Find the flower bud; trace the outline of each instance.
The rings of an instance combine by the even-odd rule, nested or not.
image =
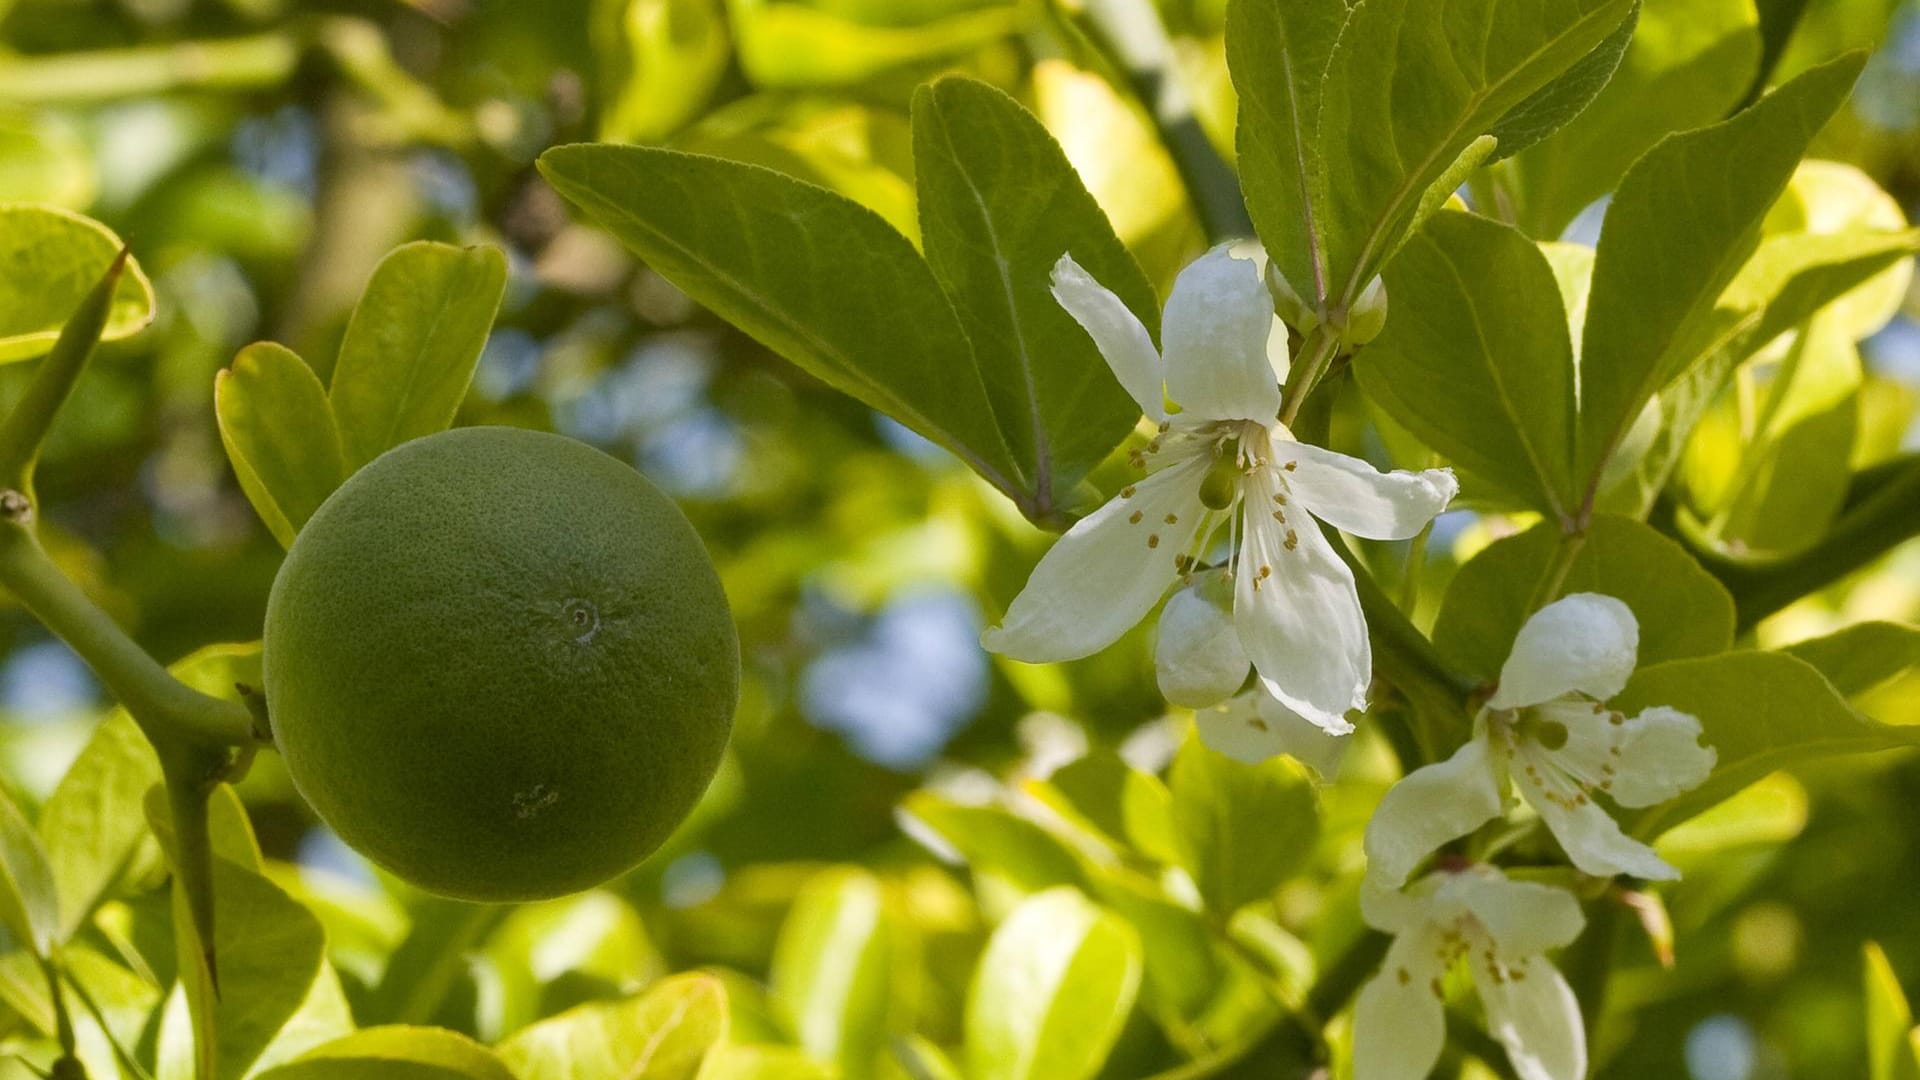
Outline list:
[[[1210,571],[1193,585],[1180,589],[1167,602],[1158,623],[1155,656],[1156,675],[1162,694],[1170,703],[1195,708],[1211,707],[1234,695],[1246,681],[1251,665],[1231,621],[1232,587],[1223,574]]]

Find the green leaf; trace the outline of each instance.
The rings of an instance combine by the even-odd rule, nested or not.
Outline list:
[[[892,988],[892,938],[882,883],[865,870],[852,866],[831,868],[815,876],[801,889],[779,933],[769,974],[772,998],[790,1024],[800,1044],[817,1059],[836,1063],[846,1080],[860,1080],[873,1076],[888,1035]]]
[[[1575,120],[1503,165],[1517,225],[1540,239],[1558,237],[1584,208],[1614,189],[1631,164],[1664,135],[1716,122],[1738,104],[1751,82],[1760,46],[1751,0],[1655,0],[1640,7],[1637,29],[1609,84]]]
[[[728,0],[728,10],[737,40],[741,65],[755,84],[770,87],[832,87],[860,83],[902,66],[927,63],[977,48],[1015,31],[1022,15],[1014,5],[996,5],[939,18],[923,15],[892,26],[878,20],[856,21],[825,5],[787,0]]]
[[[58,939],[60,912],[53,873],[38,834],[4,787],[0,787],[0,923],[16,941],[32,950],[36,956],[47,958]]]
[[[1275,888],[1303,867],[1319,836],[1319,813],[1313,783],[1302,765],[1284,755],[1256,764],[1245,764],[1209,749],[1190,731],[1175,759],[1170,774],[1173,819],[1183,859],[1209,909],[1224,918],[1250,902],[1269,896]]]
[[[517,1080],[694,1080],[715,1047],[724,1040],[727,1029],[726,993],[718,978],[695,973],[671,977],[655,984],[642,995],[618,1003],[582,1005],[517,1033],[498,1048]]]
[[[1916,1053],[1916,1032],[1913,1015],[1897,975],[1879,944],[1869,941],[1863,948],[1867,1051],[1870,1080],[1920,1080],[1920,1054]]]
[[[260,1065],[283,1062],[352,1031],[352,1023],[336,977],[324,961],[325,936],[317,919],[265,876],[218,855],[213,861],[216,916],[214,953],[218,957],[219,981],[217,993],[201,965],[187,964],[180,975],[193,1024],[190,1032],[177,1037],[193,1046],[191,1059],[201,1062],[194,1075],[212,1080],[238,1080]],[[181,903],[176,903],[175,934],[193,935],[193,927]]]
[[[1675,348],[1672,364],[1678,374],[1659,391],[1656,437],[1625,476],[1632,480],[1614,488],[1605,505],[1637,515],[1645,512],[1663,490],[1687,442],[1736,369],[1774,339],[1806,321],[1920,249],[1920,230],[1891,232],[1869,229],[1851,229],[1830,234],[1794,233],[1766,238],[1721,296],[1710,313],[1698,319]]]
[[[286,348],[272,343],[256,343],[241,350],[230,368],[216,374],[215,409],[223,445],[241,487],[260,517],[283,547],[290,547],[299,529],[347,475],[344,451],[327,392],[306,362]]]
[[[464,396],[504,293],[507,261],[499,249],[488,246],[461,248],[430,242],[414,242],[394,249],[376,268],[349,321],[331,379],[329,398],[350,472],[400,443],[448,428]]]
[[[295,1060],[257,1074],[259,1080],[516,1080],[495,1053],[456,1032],[435,1028],[392,1026],[365,1029],[310,1050]]]
[[[454,985],[469,972],[468,958],[514,910],[507,906],[468,903],[422,894],[409,904],[407,935],[389,957],[379,982],[368,993],[362,1013],[383,1023],[422,1024],[431,1022]],[[510,986],[503,992],[510,998],[503,1005],[504,1020],[515,1018]]]
[[[1643,6],[1637,1],[1622,21],[1600,44],[1574,65],[1508,112],[1489,133],[1498,145],[1488,163],[1508,158],[1547,138],[1580,116],[1612,81],[1634,37]]]
[[[0,362],[34,358],[50,349],[65,321],[102,277],[123,246],[119,237],[95,220],[56,207],[31,204],[0,204]],[[129,260],[127,273],[120,278],[102,338],[108,341],[125,339],[143,329],[154,318],[153,288],[136,262]]]
[[[577,145],[550,149],[540,158],[540,169],[554,187],[689,295],[808,372],[954,452],[1027,511],[1034,509],[1032,462],[1020,462],[1008,449],[966,335],[925,261],[906,239],[868,209],[831,192],[755,166],[654,148]]]
[[[909,827],[917,825],[916,839],[933,839],[935,849],[946,848],[969,865],[987,907],[1004,910],[1030,894],[1061,885],[1085,885],[1085,875],[1078,857],[1071,848],[1039,825],[999,807],[966,805],[952,802],[924,790],[908,796],[899,809]]]
[[[1490,219],[1454,211],[1440,211],[1410,240],[1385,275],[1393,312],[1382,335],[1363,352],[1355,368],[1363,389],[1395,420],[1454,462],[1556,519],[1566,519],[1577,502],[1571,465],[1575,414],[1574,363],[1568,322],[1552,266],[1538,246],[1514,229]]]
[[[1182,1023],[1186,1018],[1199,1016],[1229,978],[1216,939],[1203,914],[1173,901],[1139,876],[1116,871],[1102,876],[1095,887],[1099,902],[1132,924],[1141,940],[1144,978],[1142,999],[1164,1025]]]
[[[1087,1080],[1100,1070],[1131,1008],[1140,983],[1142,967],[1140,944],[1133,928],[1068,887],[1037,894],[1023,903],[997,928],[984,951],[968,995],[965,1019],[965,1047],[968,1080]]]
[[[66,941],[87,921],[126,869],[149,832],[143,806],[148,791],[161,780],[159,761],[132,718],[118,709],[98,727],[49,798],[40,817],[39,832],[48,854],[60,904],[59,938]]]
[[[1777,769],[1835,756],[1920,746],[1920,728],[1883,725],[1856,713],[1811,664],[1784,653],[1741,651],[1642,667],[1612,705],[1629,713],[1660,704],[1697,716],[1705,730],[1701,741],[1716,750],[1717,764],[1705,783],[1670,802],[1643,812],[1631,831],[1642,837],[1651,837],[1721,801]]]
[[[1845,99],[1864,62],[1860,55],[1852,55],[1811,70],[1726,122],[1664,140],[1629,170],[1609,208],[1599,244],[1581,351],[1581,419],[1575,475],[1596,479],[1645,404],[1664,383],[1679,374],[1667,357],[1689,323],[1705,316],[1754,250],[1763,216],[1783,192],[1810,140]]]
[[[1681,546],[1644,523],[1620,516],[1598,515],[1594,520],[1559,593],[1594,592],[1615,596],[1628,605],[1640,625],[1639,665],[1723,653],[1733,641],[1734,604],[1723,586],[1687,554]],[[1444,656],[1460,668],[1490,680],[1497,677],[1521,625],[1543,599],[1538,595],[1562,537],[1558,529],[1545,521],[1520,535],[1500,539],[1463,565],[1450,583],[1434,626],[1433,640]]]
[[[1823,637],[1805,640],[1788,646],[1783,650],[1813,666],[1842,694],[1850,698],[1866,693],[1920,665],[1920,628],[1900,623],[1881,621],[1869,621],[1852,625]]]
[[[1031,781],[1027,789],[1042,802],[1079,827],[1121,848],[1130,847],[1150,859],[1171,864],[1180,860],[1171,814],[1171,794],[1158,776],[1133,768],[1112,751],[1096,750],[1057,769],[1045,781]]]
[[[1266,248],[1295,290],[1322,312],[1350,306],[1408,233],[1424,197],[1469,145],[1604,43],[1630,13],[1634,0],[1464,0],[1443,5],[1420,0],[1375,0],[1357,5],[1340,0],[1235,0],[1228,13],[1228,60],[1240,100],[1239,161],[1249,209]]]
[[[587,994],[603,988],[614,990],[666,974],[666,966],[651,942],[639,914],[623,899],[609,891],[597,890],[551,901],[512,907],[488,940],[482,956],[490,968],[481,981],[487,988],[496,1031],[512,1032],[554,1012],[553,994]],[[463,905],[466,911],[452,911],[453,918],[473,924],[476,931],[494,922],[471,905]],[[472,958],[472,934],[453,940],[442,939],[441,951]],[[446,965],[448,976],[474,966],[473,958],[447,963],[436,955],[431,963]],[[424,998],[412,1006],[415,1015],[432,1016]],[[445,998],[445,982],[436,997]]]
[[[914,159],[921,231],[927,261],[955,307],[974,349],[991,403],[1015,458],[1033,462],[1036,503],[1050,508],[1111,451],[1139,420],[1139,408],[1120,385],[1092,341],[1050,294],[1050,273],[1062,254],[1069,254],[1098,281],[1115,292],[1150,329],[1158,325],[1158,302],[1153,289],[1051,135],[1031,113],[1001,91],[969,77],[947,77],[918,89],[913,102]]]
[[[963,1080],[960,1070],[937,1045],[919,1035],[910,1033],[897,1039],[894,1044],[894,1055],[909,1080]]]
[[[601,6],[595,55],[600,61],[608,87],[600,119],[600,137],[608,141],[649,143],[667,137],[698,116],[725,75],[732,49],[720,0],[625,0]]]
[[[818,1063],[799,1050],[791,1047],[766,1045],[723,1045],[715,1048],[702,1071],[698,1075],[698,1080],[836,1080],[837,1074],[827,1067]]]

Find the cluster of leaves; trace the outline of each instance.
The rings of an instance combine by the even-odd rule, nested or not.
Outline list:
[[[9,1046],[47,1063],[68,1026],[89,1076],[954,1077],[1265,1075],[1340,1057],[1342,1007],[1383,944],[1359,926],[1352,902],[1360,825],[1390,779],[1460,742],[1468,693],[1493,675],[1543,590],[1613,593],[1640,618],[1642,669],[1621,704],[1673,704],[1701,717],[1720,764],[1707,786],[1623,823],[1690,876],[1667,900],[1682,941],[1731,912],[1805,823],[1804,789],[1776,768],[1915,742],[1895,720],[1920,636],[1896,622],[1865,622],[1776,651],[1751,648],[1759,620],[1881,555],[1912,530],[1916,466],[1894,452],[1909,411],[1863,370],[1856,345],[1893,311],[1916,239],[1871,180],[1817,157],[1858,64],[1745,2],[1600,0],[1512,3],[1163,4],[1178,39],[1157,52],[1083,12],[968,0],[637,0],[596,5],[587,43],[554,16],[491,14],[460,26],[455,51],[530,54],[466,78],[514,85],[481,108],[455,75],[431,87],[395,61],[375,24],[342,16],[264,21],[235,37],[0,60],[0,98],[36,108],[0,134],[42,166],[27,197],[81,206],[114,180],[64,141],[62,104],[149,94],[260,93],[309,77],[337,86],[349,148],[435,145],[510,176],[559,133],[678,147],[568,146],[545,154],[540,173],[569,200],[657,274],[803,371],[952,451],[999,495],[863,444],[865,417],[784,371],[766,495],[693,512],[714,540],[757,667],[735,765],[659,864],[604,892],[524,909],[476,909],[294,871],[284,821],[292,799],[270,758],[213,804],[219,991],[175,962],[165,814],[147,810],[159,767],[124,715],[105,722],[36,812],[3,815]],[[1053,260],[1068,250],[1152,328],[1162,287],[1202,234],[1241,235],[1250,221],[1315,324],[1337,328],[1377,272],[1391,299],[1386,334],[1358,352],[1334,354],[1300,431],[1388,464],[1454,464],[1482,523],[1454,559],[1356,543],[1382,677],[1371,735],[1324,787],[1294,762],[1239,765],[1203,749],[1144,692],[1138,640],[1065,670],[1000,669],[989,721],[952,756],[1017,778],[909,780],[851,766],[783,704],[795,597],[810,574],[859,596],[937,576],[1002,604],[1045,539],[1003,511],[1056,530],[1117,486],[1136,411],[1045,287]],[[393,442],[463,419],[555,423],[547,401],[463,401],[496,308],[557,341],[552,368],[623,349],[633,333],[601,329],[627,278],[563,303],[516,301],[497,251],[393,242],[344,182],[322,248],[364,226],[378,248],[329,286],[340,311],[367,285],[338,334],[276,319],[300,349],[218,343],[217,428],[241,490],[281,546],[347,473]],[[94,223],[42,206],[1,210],[0,357],[42,353],[119,244]],[[306,243],[306,211],[211,168],[144,204],[162,224],[127,233],[141,254],[211,240],[269,267]],[[1712,974],[1667,981],[1609,930],[1639,912],[1667,948],[1660,898],[1626,888],[1592,898],[1590,939],[1563,963],[1611,1023],[1642,1024],[1653,1003],[1711,998]],[[1026,712],[1076,716],[1105,744],[1150,718],[1121,756],[1098,748],[1065,765],[1014,763],[1008,719]],[[1910,1076],[1896,979],[1870,965],[1866,1053],[1854,1028],[1827,1059]],[[538,255],[551,290],[563,255],[605,259],[576,229],[448,228],[425,231]],[[591,74],[595,127],[570,126],[541,94],[562,62]],[[249,648],[201,652],[174,670],[211,693],[248,680]],[[104,336],[127,339],[155,314],[154,288],[136,266],[123,282]],[[162,257],[159,335],[184,338],[206,315],[166,325],[190,260]],[[1560,861],[1536,830],[1480,843],[1516,865]],[[1597,244],[1560,241],[1583,207],[1613,193]],[[509,222],[519,187],[488,179],[486,217]],[[768,377],[742,342],[728,378],[751,390]],[[230,630],[187,619],[194,640],[250,636],[257,609]],[[893,805],[933,862],[894,838],[883,811]],[[721,853],[724,881],[687,892],[709,852]],[[1672,1027],[1640,1066],[1676,1070]],[[88,38],[79,28],[27,43],[38,52]],[[1023,63],[1013,42],[1083,64]],[[956,532],[975,554],[939,561]],[[1456,1045],[1482,1057],[1468,1017]],[[1750,87],[1785,84],[1743,111]]]

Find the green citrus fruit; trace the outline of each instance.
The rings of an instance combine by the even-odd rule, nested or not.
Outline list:
[[[405,880],[436,893],[473,900],[528,900],[579,891],[626,871],[655,850],[688,814],[715,773],[727,740],[738,690],[738,644],[719,580],[694,529],[667,496],[622,462],[562,436],[508,428],[465,428],[410,441],[368,464],[337,489],[299,533],[272,587],[265,626],[264,683],[275,740],[300,791],[345,842]]]

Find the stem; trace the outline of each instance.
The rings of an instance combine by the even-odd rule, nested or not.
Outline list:
[[[1744,633],[1770,614],[1866,565],[1920,533],[1920,459],[1906,464],[1898,474],[1886,479],[1876,473],[1872,489],[1847,510],[1819,542],[1799,553],[1771,558],[1739,559],[1714,551],[1684,529],[1672,530],[1707,570],[1725,584],[1735,599],[1738,631]]]
[[[300,44],[283,33],[274,33],[218,40],[91,51],[30,58],[13,57],[0,60],[0,101],[19,104],[100,101],[153,96],[184,89],[252,89],[280,85],[293,75],[300,57]]]
[[[129,259],[129,251],[123,246],[103,275],[68,320],[45,359],[38,367],[19,402],[0,425],[0,487],[24,495],[29,510],[34,500],[33,477],[43,443],[56,413],[69,397],[78,377],[96,350],[111,312],[112,300]]]
[[[151,742],[163,752],[170,746],[224,747],[244,746],[255,742],[253,721],[245,706],[196,691],[174,678],[61,572],[43,550],[27,524],[17,519],[0,523],[0,581],[31,614],[72,648],[91,668],[114,698],[124,705]]]
[[[1279,419],[1283,425],[1292,426],[1309,394],[1328,370],[1337,354],[1339,346],[1339,334],[1327,321],[1323,321],[1311,331],[1301,346],[1295,362],[1288,372]]]
[[[1253,229],[1236,176],[1205,134],[1179,76],[1175,54],[1160,17],[1151,0],[1088,0],[1083,14],[1092,36],[1125,72],[1134,93],[1145,106],[1178,170],[1211,243],[1252,236]]]
[[[1565,531],[1557,542],[1552,560],[1544,570],[1527,604],[1528,613],[1536,612],[1559,597],[1564,588],[1568,576],[1586,542],[1587,534],[1583,531]]]

